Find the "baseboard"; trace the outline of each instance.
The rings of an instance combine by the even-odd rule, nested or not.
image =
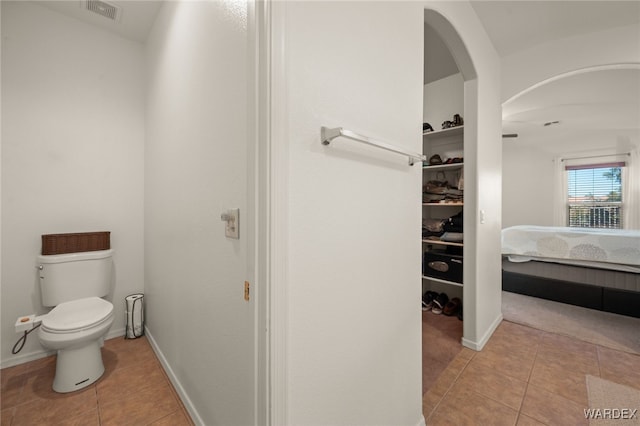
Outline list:
[[[504,316],[500,313],[493,322],[487,331],[478,342],[473,341],[463,338],[462,341],[462,345],[468,348],[472,349],[476,351],[481,351],[497,328],[502,321]]]
[[[184,406],[196,425],[204,425],[204,423],[189,397],[168,362],[166,358],[157,344],[151,332],[147,326],[145,326],[145,335],[162,366],[165,372],[179,396]]]
[[[417,425],[418,426],[426,426],[426,422],[424,416],[425,415],[422,415],[420,420]]]
[[[29,362],[55,354],[56,350],[46,350],[41,347],[40,349],[20,355],[13,356],[8,360],[3,360],[0,364],[1,369],[8,368]],[[115,330],[111,330],[105,337],[105,340],[118,337],[124,336],[125,332],[125,328],[123,327]],[[37,339],[36,334],[31,334],[30,337]],[[19,339],[19,334],[16,334],[16,340]]]
[[[20,355],[16,355],[7,360],[3,360],[0,364],[0,368],[4,369],[22,364],[29,362],[52,355],[56,354],[56,351],[48,351],[43,349],[32,351],[32,352]]]

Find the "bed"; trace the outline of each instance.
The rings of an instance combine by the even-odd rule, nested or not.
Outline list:
[[[503,277],[503,289],[507,291],[640,318],[640,231],[530,226],[514,226],[502,230]]]

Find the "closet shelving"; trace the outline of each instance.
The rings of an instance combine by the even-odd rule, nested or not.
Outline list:
[[[463,139],[464,125],[423,133],[423,152],[428,159],[435,154],[439,154],[443,159],[456,157],[463,158]],[[449,202],[438,201],[434,202],[423,202],[423,219],[445,219],[461,211],[464,205],[464,201]],[[442,175],[453,181],[463,170],[465,163],[461,162],[437,165],[423,165],[423,183]],[[461,251],[465,243],[445,241],[429,238],[423,238],[423,253],[434,249],[440,251],[450,249]],[[463,287],[462,283],[425,274],[423,269],[423,279],[442,284]]]

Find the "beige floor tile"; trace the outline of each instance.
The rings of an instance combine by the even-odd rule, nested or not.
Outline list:
[[[55,363],[50,363],[49,365],[36,369],[30,370],[27,374],[24,388],[21,397],[22,401],[25,402],[41,399],[50,399],[63,398],[71,394],[58,394],[54,392],[52,388],[55,375]]]
[[[517,357],[529,359],[535,358],[538,348],[538,343],[529,341],[528,338],[513,337],[503,333],[503,334],[497,336],[493,336],[485,346],[483,350],[484,351],[503,353],[508,353],[513,357]]]
[[[640,390],[640,355],[636,355],[598,346],[598,352],[601,376],[604,379],[635,388]]]
[[[193,425],[145,337],[138,339],[126,340],[122,338],[107,340],[102,351],[105,365],[105,374],[94,384],[82,390],[71,393],[61,394],[53,392],[52,385],[55,372],[56,356],[50,356],[17,366],[1,370],[2,388],[0,394],[3,404],[1,425],[73,425],[84,426],[112,424],[127,424],[130,416],[126,415],[127,419],[118,418],[127,404],[125,400],[135,400],[132,410],[136,414],[130,424],[148,424],[157,421],[157,425]],[[100,421],[100,408],[106,406],[107,418]]]
[[[150,423],[151,426],[190,426],[193,424],[187,417],[182,410],[178,410],[154,422]]]
[[[50,370],[55,369],[57,358],[55,355],[51,355],[44,357],[31,362],[27,363],[29,373],[33,373],[41,370]]]
[[[466,388],[492,399],[516,410],[519,410],[523,399],[526,387],[526,382],[507,376],[478,364],[467,367],[456,382],[456,385],[460,384]]]
[[[516,379],[523,381],[527,381],[531,372],[534,363],[535,357],[515,356],[509,351],[485,349],[476,354],[469,364],[469,366],[479,365]]]
[[[551,367],[562,369],[578,373],[599,376],[600,372],[599,364],[597,358],[590,353],[581,353],[569,351],[559,347],[541,346],[538,351],[536,362],[542,363]]]
[[[588,425],[584,412],[585,406],[556,394],[547,391],[529,383],[521,409],[521,413],[538,421],[550,425]]]
[[[456,356],[459,358],[467,360],[471,360],[475,355],[477,352],[471,349],[464,347],[463,347],[459,354]]]
[[[507,321],[502,321],[494,333],[494,336],[499,336],[503,334],[507,335],[512,339],[518,341],[523,338],[528,340],[531,344],[538,343],[541,337],[544,332],[540,330]]]
[[[96,408],[92,410],[82,414],[78,416],[63,420],[57,425],[64,426],[100,426],[100,423],[97,406]]]
[[[104,403],[100,403],[99,408],[99,412],[102,426],[107,426],[112,425],[117,426],[147,424],[160,419],[180,409],[178,402],[176,401],[168,384],[163,386],[152,388],[143,388],[138,393]]]
[[[423,399],[423,412],[428,424],[468,425],[479,424],[516,424],[520,426],[558,425],[587,425],[584,413],[588,403],[585,375],[589,374],[640,389],[640,356],[601,347],[569,337],[541,331],[509,322],[502,322],[481,353],[463,348],[454,360],[464,360],[467,364],[451,363]],[[501,411],[505,408],[511,411]]]
[[[97,401],[95,387],[89,387],[82,390],[65,394],[57,394],[52,391],[47,395],[38,395],[38,398],[26,403],[17,406],[14,415],[12,426],[46,424],[48,425],[60,423],[68,419],[82,415],[96,409],[97,405]]]
[[[510,408],[489,398],[472,391],[458,383],[457,383],[445,397],[432,415],[430,419],[429,425],[495,425],[493,426],[507,425],[511,426],[515,424],[518,415],[517,411]]]
[[[444,396],[447,391],[448,391],[467,365],[469,361],[463,358],[457,358],[452,361],[449,364],[445,369],[438,377],[433,386],[429,390],[440,396]]]
[[[545,426],[545,424],[540,422],[525,415],[521,414],[520,414],[518,418],[516,426]]]
[[[585,375],[564,369],[560,369],[546,364],[540,360],[537,360],[534,366],[529,383],[537,386],[547,391],[558,394],[575,402],[586,406],[588,403],[587,389]]]
[[[168,384],[158,362],[154,361],[149,362],[134,365],[124,368],[119,368],[111,372],[108,376],[98,381],[96,385],[98,398],[98,401],[108,401],[124,397],[137,392],[146,387],[162,386]]]
[[[435,393],[436,392],[428,391],[423,397],[423,415],[428,424],[428,420],[431,415],[435,410],[442,399],[442,396]]]
[[[462,347],[460,343],[445,337],[439,336],[432,336],[423,342],[423,354],[426,356],[441,362],[449,362],[461,351]]]
[[[0,389],[0,405],[2,410],[11,407],[13,407],[22,402],[21,395],[26,382],[26,373],[18,374],[13,374],[7,375],[2,377],[2,386]]]
[[[448,363],[443,362],[432,359],[428,357],[423,357],[422,379],[423,387],[423,395],[430,390],[435,384],[438,378],[447,367]]]
[[[560,349],[566,352],[578,354],[582,356],[597,359],[597,346],[593,344],[570,337],[552,333],[545,332],[542,336],[539,344],[543,347],[548,347],[554,349]]]
[[[451,361],[447,367],[447,370],[457,375],[459,375],[466,367],[469,363],[471,361],[463,357],[456,357]]]
[[[0,425],[11,425],[15,409],[15,407],[9,407],[11,408],[1,409]]]
[[[125,339],[121,337],[105,341],[105,344],[102,350],[105,369],[109,371],[113,371],[119,368],[125,368],[142,363],[155,362],[156,358],[154,353],[145,337],[134,339]]]

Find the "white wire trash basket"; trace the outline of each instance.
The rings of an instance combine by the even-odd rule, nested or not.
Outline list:
[[[126,330],[125,339],[133,339],[138,338],[144,335],[144,294],[140,293],[132,294],[125,298],[126,308]]]

